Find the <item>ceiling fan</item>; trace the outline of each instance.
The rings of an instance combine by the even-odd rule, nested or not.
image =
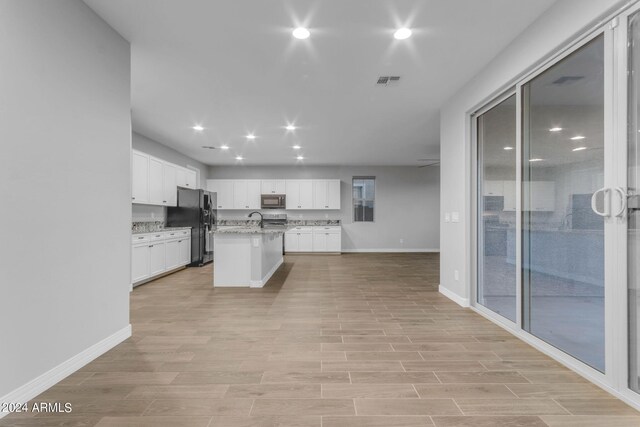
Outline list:
[[[421,168],[433,166],[439,166],[440,164],[440,159],[438,158],[427,158],[423,159],[417,159],[418,162],[426,162],[426,164],[417,167],[420,168]]]

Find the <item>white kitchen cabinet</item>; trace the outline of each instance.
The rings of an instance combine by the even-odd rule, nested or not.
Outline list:
[[[163,205],[168,206],[177,206],[177,191],[176,174],[177,166],[166,162],[164,162],[163,169],[163,186],[164,192],[163,201]]]
[[[185,169],[186,173],[186,183],[185,183],[187,188],[197,189],[199,187],[197,181],[197,174],[195,170],[187,169]]]
[[[207,187],[208,191],[215,192],[217,195],[217,209],[233,209],[234,199],[234,180],[221,180],[215,179],[213,180],[207,180]]]
[[[188,188],[195,189],[197,188],[196,181],[196,172],[190,169],[178,166],[176,169],[176,183],[178,187]]]
[[[180,244],[178,239],[174,239],[166,241],[166,270],[170,270],[179,267],[181,258],[180,255]]]
[[[313,180],[286,180],[286,208],[292,210],[309,209],[313,209]]]
[[[516,181],[503,181],[503,211],[516,211]]]
[[[313,232],[311,227],[295,227],[285,233],[285,252],[313,252]]]
[[[286,194],[286,180],[261,180],[261,194]]]
[[[165,205],[164,170],[164,163],[162,160],[149,156],[149,203],[156,205]]]
[[[261,187],[261,180],[235,180],[233,183],[233,195],[234,199],[233,204],[234,209],[260,209]]]
[[[530,200],[529,211],[555,211],[555,182],[551,181],[533,181],[529,183],[531,192],[530,195]]]
[[[179,247],[179,265],[188,265],[191,261],[191,241],[190,237],[184,237],[178,241]]]
[[[149,247],[149,276],[154,276],[164,272],[167,268],[166,269],[166,264],[165,243],[161,241],[150,242]]]
[[[483,182],[483,196],[503,196],[503,181],[494,181],[488,180]]]
[[[341,252],[341,227],[331,226],[317,226],[313,228],[313,252]]]
[[[134,244],[132,248],[132,270],[131,274],[132,278],[132,283],[138,282],[145,279],[150,276],[150,255],[148,245],[148,241],[140,244]]]
[[[313,180],[313,209],[319,209],[323,210],[330,209],[340,209],[340,180]]]
[[[149,156],[143,153],[136,151],[132,151],[132,203],[149,203]]]

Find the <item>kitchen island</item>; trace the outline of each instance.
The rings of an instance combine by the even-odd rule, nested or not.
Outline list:
[[[214,231],[214,264],[213,287],[245,287],[262,288],[283,262],[283,243],[284,229],[264,229],[259,227],[243,226],[236,227],[220,227]]]

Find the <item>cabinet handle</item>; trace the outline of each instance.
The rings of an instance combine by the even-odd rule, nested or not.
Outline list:
[[[183,240],[179,240],[178,243],[181,243],[182,241]]]
[[[155,246],[154,245],[150,245],[147,247],[151,248]]]
[[[222,208],[222,206],[218,206],[218,208]]]
[[[144,237],[139,237],[136,239],[144,239]]]
[[[135,200],[135,197],[132,197],[132,200]]]
[[[167,201],[165,200],[163,200],[163,203],[167,203]]]

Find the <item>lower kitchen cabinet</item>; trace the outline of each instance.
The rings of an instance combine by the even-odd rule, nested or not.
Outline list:
[[[175,269],[189,264],[191,259],[191,230],[168,231],[162,231],[153,233],[139,234],[133,235],[132,240],[132,252],[131,281],[133,285],[139,284]]]
[[[290,230],[285,233],[285,252],[289,253],[296,252],[328,252],[337,253],[341,252],[341,227],[337,226],[315,226],[311,227],[296,227]]]

